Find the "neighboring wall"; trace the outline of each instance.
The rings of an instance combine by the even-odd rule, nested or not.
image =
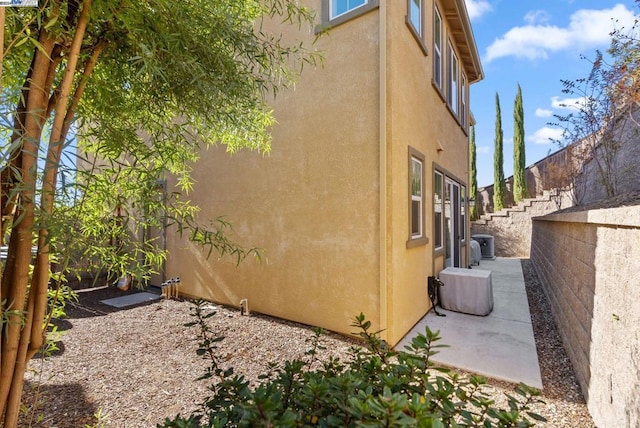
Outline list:
[[[586,177],[580,197],[580,204],[587,204],[607,198],[605,187],[603,183],[601,171],[607,172],[607,167],[600,168],[597,164],[604,165],[609,161],[611,174],[609,179],[615,186],[616,194],[623,194],[640,191],[640,125],[640,110],[636,110],[633,116],[625,115],[617,123],[614,143],[612,146],[617,148],[611,157],[607,158],[603,152],[603,145],[596,149],[597,157],[586,164],[584,168],[584,176]]]
[[[558,210],[559,206],[566,205],[571,197],[566,193],[544,191],[542,195],[538,197],[522,201],[514,207],[506,209],[496,213],[486,214],[471,224],[471,235],[483,234],[494,236],[495,255],[499,257],[515,257],[528,258],[531,240],[532,217],[541,216]]]
[[[559,173],[558,165],[564,165],[567,161],[568,148],[564,148],[552,154],[525,168],[525,177],[528,193],[530,198],[534,198],[542,195],[546,191],[560,187],[566,187],[568,183]],[[489,185],[478,189],[477,199],[476,203],[481,214],[493,213],[493,201],[494,185]],[[513,182],[513,176],[505,179],[506,191],[506,206],[514,205],[512,192]],[[563,205],[562,209],[574,204],[569,205]],[[566,203],[570,203],[569,199]]]
[[[529,208],[529,200],[520,205],[493,214],[493,185],[479,189],[476,203],[481,213],[485,213],[478,222],[472,223],[472,234],[487,234],[495,236],[496,256],[513,257],[528,257],[531,227],[530,217],[547,214],[562,208],[593,203],[608,198],[598,164],[603,165],[605,158],[603,152],[605,144],[599,145],[595,150],[596,156],[592,156],[593,152],[589,145],[592,141],[587,138],[550,155],[527,168],[526,173],[527,187],[532,198],[537,196],[536,200],[541,200]],[[639,133],[640,110],[635,110],[634,117],[622,116],[615,125],[615,141],[606,143],[607,148],[617,148],[607,160],[610,164],[609,169],[612,173],[609,179],[614,183],[618,195],[640,192],[640,154]],[[512,176],[506,180],[507,190],[507,207],[513,204],[511,193]],[[571,191],[558,191],[559,188],[572,189]],[[576,171],[582,171],[581,175],[575,177]],[[581,162],[586,157],[588,162]]]
[[[531,198],[541,195],[546,190],[574,187],[573,201],[568,200],[569,205],[563,205],[562,209],[574,205],[584,205],[608,198],[603,181],[602,172],[610,171],[610,176],[607,180],[614,183],[617,195],[640,191],[640,108],[635,108],[632,113],[627,113],[619,117],[614,128],[613,140],[604,142],[606,137],[602,137],[598,140],[595,148],[591,147],[594,141],[589,137],[560,149],[526,168],[525,173],[528,192]],[[480,214],[493,212],[493,185],[479,188],[476,202]],[[512,188],[513,177],[508,177],[505,181],[507,191],[506,196],[506,206],[513,205]],[[576,178],[577,171],[581,171],[581,175]]]
[[[534,219],[531,249],[531,259],[553,310],[554,316],[595,423],[600,427],[640,427],[640,285],[637,274],[640,251],[640,195],[636,194],[626,205],[613,208],[572,210]]]

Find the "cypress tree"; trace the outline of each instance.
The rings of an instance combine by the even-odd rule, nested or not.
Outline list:
[[[477,196],[477,178],[476,155],[475,130],[475,126],[471,126],[470,147],[470,152],[469,156],[470,162],[470,187],[469,196],[474,199],[477,204],[478,199]],[[470,208],[470,218],[472,221],[478,219],[478,207],[474,203],[474,206]]]
[[[498,93],[496,93],[496,112],[495,133],[494,164],[494,191],[493,198],[494,212],[502,210],[505,205],[505,192],[506,194],[503,164],[503,134],[501,122],[501,113],[499,97]]]
[[[526,162],[524,132],[524,117],[522,97],[522,92],[519,83],[514,106],[514,166],[513,189],[513,195],[515,203],[518,203],[520,200],[525,199],[529,196],[527,190],[525,175]]]

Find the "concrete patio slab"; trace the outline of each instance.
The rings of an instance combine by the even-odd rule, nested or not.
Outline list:
[[[100,302],[117,308],[121,308],[151,301],[160,299],[160,295],[158,294],[147,292],[139,292],[141,293],[129,294],[124,296],[103,300]]]
[[[441,342],[449,347],[439,349],[439,353],[432,357],[433,361],[440,364],[462,369],[489,377],[517,383],[521,382],[542,389],[542,382],[521,265],[520,259],[497,258],[493,260],[482,260],[479,266],[472,268],[491,271],[494,300],[494,309],[488,316],[484,317],[437,309],[447,317],[439,317],[431,310],[399,343],[395,349],[402,349],[419,333],[423,333],[427,324],[432,331],[440,330]]]

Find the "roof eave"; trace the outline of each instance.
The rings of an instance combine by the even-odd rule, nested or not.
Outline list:
[[[442,2],[444,9],[444,15],[456,44],[469,79],[470,83],[478,82],[484,78],[484,74],[480,58],[475,41],[475,39],[464,0],[443,0]]]

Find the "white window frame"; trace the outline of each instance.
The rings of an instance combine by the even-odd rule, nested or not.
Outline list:
[[[419,37],[422,38],[423,32],[423,0],[407,0],[408,16],[408,20],[413,27]],[[417,5],[417,16],[414,15],[413,10]]]
[[[423,180],[424,162],[413,154],[411,157],[411,187],[410,191],[411,195],[411,204],[412,208],[411,213],[411,239],[418,239],[424,236],[423,224],[424,218],[424,201]],[[418,209],[414,211],[413,207],[417,202]],[[418,218],[416,219],[414,215],[417,210]]]
[[[347,0],[347,10],[338,14],[334,14],[335,8],[336,10],[337,2],[341,0],[329,0],[329,15],[330,21],[344,15],[350,12],[366,5],[369,3],[369,0],[362,0],[362,3],[356,5],[351,7],[348,5],[352,1],[359,1],[357,0]]]
[[[434,179],[433,183],[434,187],[433,191],[434,203],[434,250],[439,251],[443,249],[445,240],[444,231],[444,197],[445,175],[441,172],[437,170],[434,170]],[[436,213],[440,213],[440,219],[438,222]],[[435,177],[439,176],[439,187],[436,186],[438,181]],[[438,244],[438,238],[439,237],[440,241]]]
[[[434,58],[433,62],[434,70],[433,80],[436,86],[441,90],[443,85],[442,72],[443,65],[442,56],[442,47],[443,35],[442,18],[437,6],[434,6],[434,21],[433,25],[434,29],[434,44],[433,42]]]
[[[456,116],[458,115],[459,101],[459,61],[457,55],[454,50],[453,46],[450,41],[448,44],[448,71],[447,76],[448,80],[447,91],[447,103]]]
[[[467,240],[467,209],[466,211],[467,204],[466,187],[464,184],[460,184],[460,220],[459,218],[460,223],[459,228],[460,226],[460,238],[461,244],[465,244]]]
[[[460,97],[460,110],[459,114],[461,125],[465,130],[467,129],[468,113],[467,115],[468,110],[467,106],[468,98],[468,89],[467,78],[464,72],[461,72]]]
[[[425,157],[422,153],[410,146],[409,145],[408,162],[408,237],[406,245],[407,249],[425,245],[429,242],[426,235],[425,194]]]

